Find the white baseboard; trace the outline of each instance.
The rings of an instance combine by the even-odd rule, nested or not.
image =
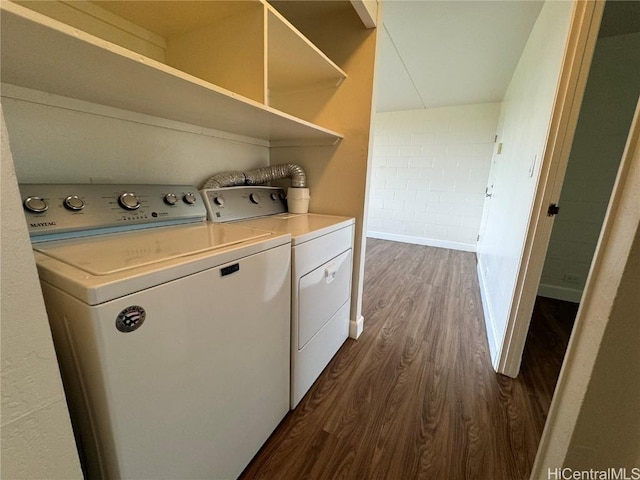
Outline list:
[[[367,237],[413,244],[423,245],[456,250],[472,252],[476,252],[476,245],[472,244],[435,239],[386,233],[385,232],[367,231]]]
[[[486,330],[492,365],[497,372],[499,356],[499,341],[496,335],[496,330],[494,324],[491,306],[488,294],[486,283],[481,266],[480,258],[478,258],[477,267],[477,272],[479,281],[479,285],[484,316]]]
[[[363,332],[364,320],[362,314],[356,321],[350,320],[349,331],[349,337],[353,339],[358,339]]]
[[[580,289],[569,288],[565,287],[547,284],[540,284],[537,293],[540,296],[555,299],[576,303],[580,303],[583,291]]]

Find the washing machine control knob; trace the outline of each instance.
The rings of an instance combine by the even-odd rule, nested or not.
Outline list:
[[[189,192],[190,193],[186,193],[183,197],[183,201],[187,204],[192,205],[196,203],[196,197],[193,193]]]
[[[261,199],[259,194],[257,193],[251,193],[249,197],[251,202],[254,204],[259,204]]]
[[[224,198],[222,197],[216,196],[213,201],[214,201],[215,204],[219,206],[224,206]]]
[[[85,205],[84,201],[77,195],[71,195],[66,197],[63,203],[64,207],[72,211],[78,211],[83,209]]]
[[[124,192],[126,193],[121,194],[118,200],[121,207],[127,210],[137,210],[140,206],[140,202],[137,196],[133,193],[129,192]]]
[[[167,193],[164,198],[164,202],[168,205],[172,206],[176,204],[178,200],[177,196],[173,193]]]
[[[48,204],[42,197],[32,196],[34,197],[29,197],[25,199],[24,204],[25,208],[29,211],[36,213],[40,213],[45,212],[48,208]]]

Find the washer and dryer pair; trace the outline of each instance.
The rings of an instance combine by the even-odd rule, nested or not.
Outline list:
[[[243,187],[204,192],[205,203],[192,185],[68,185],[22,184],[20,188],[56,350],[85,474],[87,478],[237,478],[290,408],[294,408],[348,336],[354,219],[310,214],[286,215],[283,190],[260,187]],[[206,222],[205,202],[215,223]]]
[[[285,191],[276,187],[244,186],[204,190],[201,192],[206,204],[209,218],[211,222],[239,225],[291,236],[292,255],[291,316],[291,409],[295,408],[349,335],[351,287],[355,220],[353,218],[315,214],[287,214]]]

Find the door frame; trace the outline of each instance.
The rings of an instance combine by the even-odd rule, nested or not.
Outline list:
[[[640,209],[637,202],[640,197],[640,102],[639,98],[614,186],[586,284],[583,297],[549,411],[530,478],[534,480],[548,478],[548,472],[555,468],[564,467],[566,457],[570,450],[574,432],[579,422],[583,404],[590,389],[596,362],[602,361],[600,348],[612,318],[616,320],[614,310],[620,289],[624,288],[623,276],[628,268],[632,248],[639,235]],[[624,362],[618,362],[615,367],[624,368]],[[608,409],[617,409],[620,405],[609,405]]]
[[[496,372],[515,378],[518,374],[534,305],[551,234],[554,218],[546,215],[549,204],[558,202],[572,144],[605,4],[604,0],[574,1],[571,23],[545,148],[537,187],[513,296],[505,333],[495,366]]]

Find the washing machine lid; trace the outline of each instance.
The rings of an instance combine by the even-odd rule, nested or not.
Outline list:
[[[202,223],[197,225],[170,227],[162,227],[141,231],[113,234],[95,237],[38,244],[34,245],[34,250],[93,275],[108,275],[154,264],[160,262],[214,250],[272,235],[270,232],[238,225]]]
[[[278,233],[289,233],[292,238],[292,245],[296,245],[327,234],[342,228],[348,227],[356,223],[354,218],[329,215],[315,214],[300,214],[284,213],[238,222],[239,224]]]

